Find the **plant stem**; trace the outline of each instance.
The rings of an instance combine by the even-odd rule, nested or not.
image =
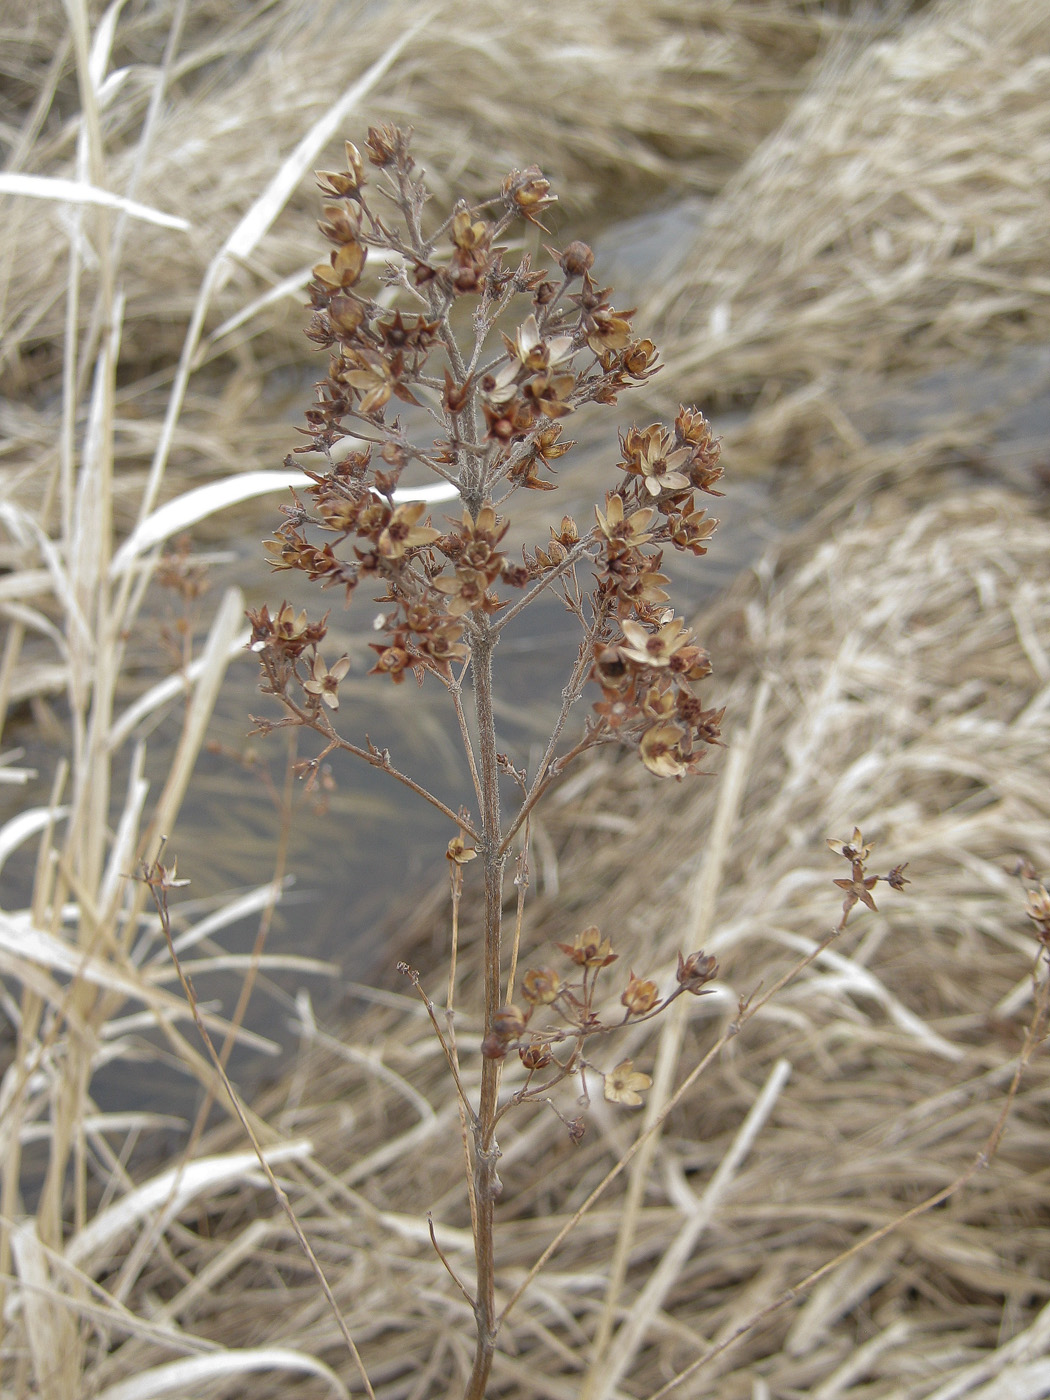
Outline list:
[[[484,861],[485,894],[484,959],[484,1022],[486,1034],[491,1030],[501,997],[501,923],[503,880],[506,860],[502,840],[495,727],[492,699],[492,654],[497,636],[487,618],[473,642],[471,665],[478,730],[481,789],[481,840],[477,845]],[[474,1129],[473,1181],[476,1204],[475,1246],[477,1281],[475,1308],[477,1339],[473,1366],[466,1392],[466,1400],[482,1400],[491,1368],[497,1328],[495,1297],[494,1209],[501,1187],[496,1167],[500,1152],[494,1138],[501,1068],[499,1059],[483,1056],[479,1109]]]

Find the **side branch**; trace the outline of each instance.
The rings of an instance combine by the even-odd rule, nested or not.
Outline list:
[[[328,741],[327,753],[337,748],[345,751],[386,773],[407,787],[444,814],[456,827],[461,829],[476,842],[479,838],[478,832],[468,819],[458,814],[439,798],[418,782],[397,768],[391,761],[389,750],[376,747],[368,741],[368,748],[357,745],[339,735],[331,726],[323,715],[315,715],[302,709],[286,696],[280,696],[281,700],[291,712],[291,717],[282,721],[254,720],[256,727],[252,733],[264,733],[279,728],[296,725],[312,729]]]
[[[563,560],[540,580],[512,606],[505,612],[493,626],[493,635],[498,635],[508,623],[530,605],[536,598],[589,554],[589,548],[594,542],[590,536],[578,542],[566,555]]]

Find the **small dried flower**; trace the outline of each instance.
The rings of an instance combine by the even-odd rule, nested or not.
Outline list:
[[[1026,912],[1027,916],[1036,926],[1037,936],[1041,942],[1050,945],[1050,894],[1044,886],[1040,885],[1037,890],[1027,892],[1027,903]]]
[[[310,694],[318,696],[333,710],[338,708],[338,685],[351,668],[349,658],[345,655],[338,660],[330,670],[319,655],[314,658],[312,669],[312,678],[303,683],[303,688]]]
[[[634,1070],[633,1063],[630,1059],[625,1059],[604,1077],[604,1096],[606,1101],[633,1107],[640,1106],[643,1102],[643,1095],[653,1082],[649,1075]]]
[[[519,1047],[519,1056],[525,1068],[531,1072],[545,1068],[553,1062],[553,1056],[548,1046],[540,1041],[530,1045]]]
[[[886,877],[886,881],[894,891],[902,891],[904,886],[911,882],[903,875],[909,863],[905,862],[892,868]]]
[[[835,853],[852,862],[856,861],[865,862],[870,856],[874,843],[865,844],[860,828],[855,827],[852,836],[848,842],[828,839],[826,845]]]
[[[319,264],[313,268],[314,275],[328,290],[344,290],[353,286],[359,281],[366,261],[367,251],[364,246],[353,240],[343,244],[331,254],[330,264]]]
[[[687,490],[691,482],[681,469],[689,460],[691,454],[690,447],[676,447],[674,438],[660,424],[654,424],[644,430],[630,429],[623,439],[624,465],[628,471],[641,477],[646,490],[655,497],[666,491]]]
[[[676,977],[679,984],[687,991],[694,995],[702,994],[706,983],[715,979],[720,971],[715,957],[700,950],[686,957],[679,953]]]
[[[846,896],[843,902],[843,910],[848,913],[851,908],[859,901],[874,912],[879,912],[870,891],[876,886],[878,876],[864,877],[860,874],[855,873],[851,879],[835,879],[834,884],[846,892]],[[854,862],[855,872],[859,867],[859,862]]]
[[[557,196],[552,194],[550,184],[543,176],[539,166],[533,165],[520,172],[514,171],[503,180],[502,192],[505,198],[514,204],[522,215],[530,222],[539,224],[538,215],[557,200]]]
[[[609,494],[606,498],[606,511],[604,515],[596,505],[595,513],[599,529],[608,541],[621,543],[626,546],[635,547],[650,540],[653,536],[646,528],[656,513],[655,509],[647,508],[636,510],[625,516],[623,498],[617,494]]]
[[[657,776],[666,777],[681,777],[686,771],[687,766],[680,745],[686,736],[676,724],[662,724],[646,730],[640,742],[639,751],[645,766]]]
[[[457,865],[462,866],[475,859],[479,853],[472,847],[467,847],[462,835],[458,835],[448,842],[446,853],[447,859]]]
[[[522,997],[531,1005],[548,1005],[554,1002],[560,993],[562,985],[561,980],[555,971],[550,968],[530,969],[524,974],[522,986]]]
[[[410,549],[426,546],[440,538],[441,531],[427,526],[421,526],[416,523],[427,509],[425,502],[409,502],[396,507],[385,530],[380,535],[378,547],[380,554],[387,558],[396,559],[401,557]]]
[[[639,623],[626,621],[621,625],[628,645],[621,646],[620,650],[625,657],[647,667],[661,667],[668,666],[677,653],[690,644],[693,635],[680,619],[673,618],[653,634]]]
[[[621,997],[621,1002],[631,1015],[644,1015],[654,1007],[659,999],[658,989],[654,981],[638,979],[632,971],[626,988]]]
[[[595,926],[590,926],[576,936],[572,945],[561,943],[555,945],[562,951],[578,966],[603,968],[618,959],[618,955],[613,953],[610,940],[602,938],[599,929]]]
[[[621,363],[624,371],[634,379],[641,381],[650,378],[660,368],[657,364],[658,352],[654,343],[647,338],[627,345],[621,354]]]

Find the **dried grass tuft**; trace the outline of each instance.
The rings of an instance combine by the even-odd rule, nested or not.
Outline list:
[[[848,30],[815,68],[808,91],[726,186],[700,230],[683,277],[664,278],[645,310],[666,324],[661,342],[674,382],[684,379],[701,398],[773,397],[850,372],[914,371],[961,361],[1020,343],[1044,343],[1050,331],[1050,298],[1044,274],[1050,252],[1050,107],[1046,74],[1050,50],[1050,7],[1045,0],[942,0],[906,23],[892,23],[877,44],[862,30]]]

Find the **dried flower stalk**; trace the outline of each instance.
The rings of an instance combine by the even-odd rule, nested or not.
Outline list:
[[[529,254],[511,266],[501,242],[516,225],[537,224],[556,198],[538,167],[511,172],[491,199],[431,218],[426,184],[409,151],[409,133],[383,126],[369,130],[365,158],[348,141],[345,170],[319,173],[329,257],[314,268],[308,337],[329,356],[328,371],[306,416],[306,451],[325,466],[303,465],[305,482],[267,548],[274,570],[297,570],[349,601],[362,586],[383,606],[371,671],[395,684],[432,675],[447,691],[458,718],[477,808],[459,812],[395,766],[386,751],[345,738],[335,727],[339,686],[351,662],[322,655],[328,615],[316,622],[286,605],[250,614],[265,692],[282,702],[284,718],[258,721],[260,731],[294,724],[317,732],[325,755],[341,748],[388,772],[447,814],[455,829],[448,847],[455,906],[475,858],[484,882],[484,991],[481,1081],[476,1103],[464,1091],[450,1009],[445,1031],[411,968],[455,1077],[468,1134],[477,1280],[472,1297],[478,1340],[467,1396],[484,1395],[499,1324],[495,1301],[495,1207],[499,1194],[497,1126],[507,1112],[527,1102],[544,1103],[563,1080],[600,1080],[605,1100],[634,1108],[652,1081],[627,1059],[602,1072],[590,1059],[590,1047],[621,1027],[659,1015],[682,994],[702,995],[719,969],[703,951],[680,957],[675,986],[663,995],[655,982],[630,970],[618,1000],[623,1014],[603,1020],[604,972],[619,956],[595,927],[560,946],[574,972],[568,980],[551,968],[528,968],[512,1003],[501,929],[505,871],[516,842],[519,872],[526,870],[529,813],[554,781],[579,755],[609,742],[629,747],[658,778],[697,773],[709,746],[720,742],[721,709],[705,708],[697,687],[711,672],[710,660],[670,605],[661,563],[665,547],[702,556],[716,525],[698,499],[719,494],[719,445],[699,410],[682,407],[671,425],[630,426],[619,438],[619,459],[589,528],[566,516],[550,538],[513,560],[505,551],[508,503],[519,490],[554,490],[556,464],[574,444],[562,439],[563,421],[586,404],[609,405],[659,369],[657,351],[593,277],[593,253],[580,241],[549,249],[550,268],[534,268]],[[544,594],[558,595],[580,623],[581,639],[557,722],[534,772],[516,772],[499,750],[493,707],[493,653],[504,627]],[[458,514],[438,523],[399,481],[423,468],[459,498]],[[523,1086],[500,1102],[501,1066],[514,1051],[528,1071]],[[565,739],[566,722],[591,682],[599,691],[578,737]],[[518,795],[504,827],[501,781]],[[461,702],[468,676],[473,696],[473,734]],[[366,273],[380,263],[381,295],[366,290]],[[574,1142],[585,1130],[579,1117],[564,1122]],[[430,441],[420,442],[419,422],[430,420]]]

